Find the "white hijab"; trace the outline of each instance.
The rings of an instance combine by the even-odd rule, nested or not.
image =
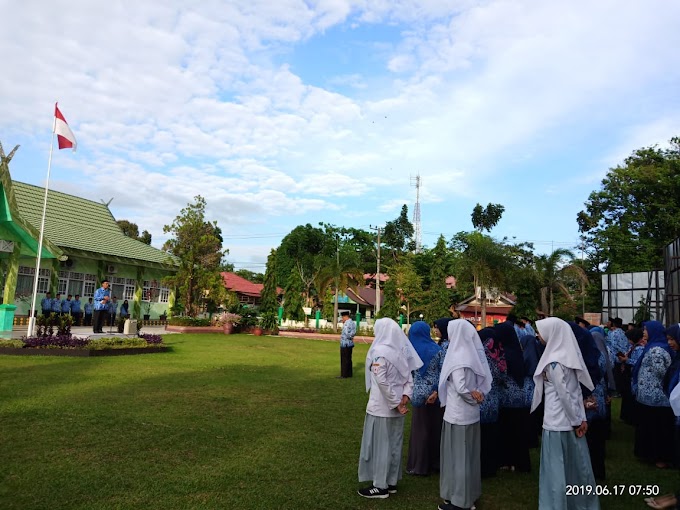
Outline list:
[[[594,387],[589,374],[576,338],[570,326],[564,321],[556,317],[550,317],[536,322],[538,332],[546,343],[546,348],[540,359],[533,376],[535,387],[532,404],[531,413],[535,410],[543,399],[543,372],[547,365],[554,362],[559,363],[563,366],[575,370],[579,382],[592,391]]]
[[[368,392],[371,386],[371,366],[374,359],[378,357],[383,357],[391,363],[406,380],[412,370],[416,370],[421,367],[423,363],[409,340],[400,327],[395,321],[389,318],[377,319],[374,325],[374,339],[368,352],[366,358],[366,368],[365,372],[366,390]]]
[[[486,395],[490,391],[492,383],[492,377],[483,346],[475,327],[465,319],[458,319],[449,321],[447,330],[450,343],[444,361],[439,381],[439,398],[442,407],[446,405],[447,392],[445,387],[446,381],[453,371],[458,368],[469,368],[476,376],[476,387],[470,389],[479,391]]]

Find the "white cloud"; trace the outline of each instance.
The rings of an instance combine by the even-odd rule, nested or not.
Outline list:
[[[193,5],[174,0],[158,4],[119,2],[95,7],[82,0],[74,0],[65,16],[61,4],[30,1],[14,5],[0,19],[0,41],[5,49],[0,84],[0,136],[27,139],[22,150],[44,151],[43,135],[50,130],[52,101],[57,98],[79,141],[78,155],[58,160],[75,177],[58,185],[94,199],[116,197],[112,205],[157,233],[195,194],[205,195],[221,222],[238,226],[266,225],[268,221],[306,222],[337,211],[337,219],[393,213],[416,196],[408,177],[422,174],[421,203],[446,209],[452,196],[474,204],[499,181],[523,179],[517,168],[538,165],[553,149],[566,152],[581,133],[613,139],[590,158],[592,166],[617,164],[635,148],[663,141],[677,134],[680,118],[675,95],[680,78],[675,49],[680,45],[680,4],[658,0],[622,4],[614,2],[499,0],[303,0],[221,2],[212,0]],[[314,76],[318,62],[291,63],[297,47],[334,42],[341,27],[352,38],[352,27],[398,30],[398,38],[363,41],[372,65],[348,65]],[[590,168],[560,182],[568,189],[596,173]]]

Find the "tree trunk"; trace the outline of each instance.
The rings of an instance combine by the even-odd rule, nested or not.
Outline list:
[[[550,307],[550,311],[549,309],[550,316],[553,316],[554,315],[553,304],[553,291],[552,287],[550,287],[549,292],[549,297]]]
[[[487,327],[486,320],[486,294],[483,288],[482,288],[480,292],[481,300],[481,322],[482,328],[483,328]]]
[[[337,331],[337,326],[338,308],[339,310],[338,301],[338,285],[336,280],[335,293],[334,306],[334,310],[333,323],[332,321],[334,331]]]

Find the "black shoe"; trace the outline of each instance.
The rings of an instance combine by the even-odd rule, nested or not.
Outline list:
[[[388,489],[382,489],[372,486],[366,488],[358,490],[358,494],[362,496],[367,498],[378,499],[384,499],[389,497]]]
[[[397,493],[397,486],[395,485],[388,485],[388,489],[387,489],[389,494],[393,494]]]
[[[455,510],[458,508],[449,502],[445,502],[440,504],[439,503],[438,510]]]

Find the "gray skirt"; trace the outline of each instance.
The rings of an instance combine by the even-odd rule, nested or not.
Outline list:
[[[401,477],[401,459],[402,453],[404,420],[403,416],[391,418],[378,417],[367,414],[365,418],[358,470],[358,477],[360,482],[371,481],[376,488],[386,489],[391,485],[395,486]]]
[[[479,422],[469,425],[454,425],[444,420],[442,427],[440,450],[440,496],[454,505],[463,508],[471,508],[475,502],[481,495],[481,463],[480,459],[481,449],[481,434]]]
[[[589,486],[594,490],[596,483],[592,469],[587,442],[585,437],[578,438],[573,431],[549,431],[544,429],[542,437],[539,482],[539,510],[600,510],[599,498],[595,495],[585,495],[582,488]],[[574,495],[567,495],[566,485],[572,485],[578,487]]]

